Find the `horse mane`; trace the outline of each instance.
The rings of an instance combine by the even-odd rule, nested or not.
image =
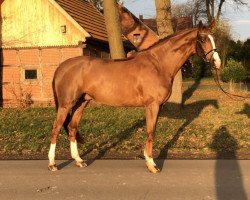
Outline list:
[[[139,52],[141,52],[146,51],[151,49],[162,44],[163,43],[167,42],[169,40],[174,37],[185,34],[186,33],[188,33],[196,29],[197,28],[190,28],[188,29],[187,29],[179,31],[167,36],[167,37],[161,39],[157,42],[153,44],[147,48]]]

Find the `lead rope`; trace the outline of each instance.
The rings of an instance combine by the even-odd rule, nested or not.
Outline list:
[[[218,71],[218,69],[215,69],[216,75],[215,77],[214,75],[214,80],[217,85],[223,92],[224,93],[230,98],[236,101],[243,101],[248,98],[250,98],[250,95],[244,96],[230,93],[224,90],[221,85],[220,82]]]

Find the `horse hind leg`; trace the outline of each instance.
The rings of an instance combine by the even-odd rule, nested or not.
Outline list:
[[[68,136],[70,136],[68,128],[68,126],[71,120],[72,116],[72,114],[68,113],[68,114],[63,125],[64,128]],[[84,144],[84,140],[79,132],[77,130],[76,135],[76,137],[77,143]]]
[[[68,125],[69,135],[70,139],[70,143],[71,155],[74,160],[75,158],[76,164],[76,166],[81,167],[85,167],[88,165],[80,158],[77,146],[77,141],[76,137],[77,131],[78,126],[81,119],[84,108],[88,105],[88,101],[79,101],[73,109],[72,112],[72,117],[70,122]]]
[[[55,152],[57,139],[59,135],[61,128],[63,124],[70,109],[71,108],[59,107],[58,109],[56,118],[53,125],[53,128],[51,136],[51,140],[50,149],[48,154],[49,162],[48,169],[51,171],[57,171],[57,167],[55,161]]]

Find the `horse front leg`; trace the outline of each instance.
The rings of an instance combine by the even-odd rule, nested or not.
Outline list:
[[[157,120],[159,111],[159,104],[157,103],[153,103],[146,107],[146,125],[148,137],[147,138],[145,147],[144,151],[144,155],[146,160],[146,165],[149,171],[153,173],[155,173],[159,172],[159,170],[156,165],[153,159],[153,146],[154,134]]]

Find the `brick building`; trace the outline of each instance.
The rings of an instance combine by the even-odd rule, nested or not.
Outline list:
[[[91,55],[105,58],[109,58],[109,54],[108,39],[103,14],[98,11],[92,4],[85,0],[74,0],[70,1],[60,0],[15,0],[14,4],[12,0],[3,0],[1,4],[1,77],[0,83],[1,85],[0,100],[3,106],[12,106],[35,103],[48,105],[46,104],[54,103],[51,84],[54,72],[60,63],[69,58],[82,55]],[[128,51],[132,48],[130,43],[123,41]]]
[[[1,8],[0,18],[1,20],[0,33],[1,50],[0,85],[0,102],[5,106],[23,106],[31,104],[54,104],[52,89],[51,85],[54,73],[59,64],[68,58],[83,55],[90,55],[105,58],[109,58],[109,52],[108,39],[103,14],[96,9],[88,0],[73,0],[69,1],[61,0],[15,0],[14,4],[12,0],[0,0]],[[152,28],[153,20],[151,20],[149,25],[145,25],[150,21],[142,18],[140,20],[124,7],[118,5],[121,17],[122,30],[124,35],[123,39],[126,52],[134,49],[141,50],[147,48],[159,40],[157,33],[153,30],[156,26]]]

